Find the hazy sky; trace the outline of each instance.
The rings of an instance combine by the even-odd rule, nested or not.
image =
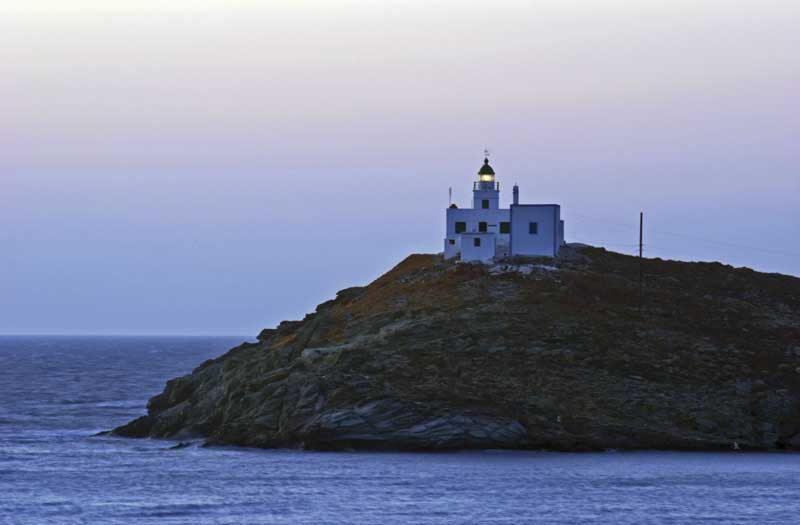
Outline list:
[[[800,275],[800,4],[796,1],[547,1],[541,2],[289,1],[154,1],[23,0],[0,3],[0,333],[254,333],[283,319],[298,318],[342,288],[369,282],[409,253],[441,251],[448,186],[452,186],[456,202],[466,206],[484,147],[490,148],[505,204],[515,181],[520,184],[522,202],[560,202],[568,239],[632,253],[638,238],[638,212],[644,209],[646,255],[691,260],[719,260],[733,265]]]

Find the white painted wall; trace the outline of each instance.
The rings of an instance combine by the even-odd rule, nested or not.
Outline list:
[[[489,209],[499,209],[499,190],[479,189],[473,189],[473,209],[482,209],[482,200],[488,200]]]
[[[461,235],[461,261],[487,261],[493,259],[495,255],[496,245],[496,235],[489,233],[466,233]],[[480,241],[480,246],[475,246],[475,239]]]
[[[564,242],[564,222],[560,218],[560,206],[553,204],[532,205],[515,204],[509,209],[499,209],[499,191],[492,189],[473,189],[473,208],[447,208],[446,213],[446,235],[444,241],[444,255],[447,259],[455,257],[460,253],[462,260],[486,260],[487,254],[492,253],[487,257],[521,255],[554,257]],[[500,234],[500,222],[510,222],[511,234]],[[455,228],[456,222],[464,222],[466,226],[465,232],[457,235]],[[474,246],[474,234],[482,235],[488,240],[482,240],[479,248]],[[534,235],[529,233],[529,222],[536,222],[538,226],[538,233]],[[484,199],[489,199],[489,209],[483,209],[480,202]],[[479,232],[479,225],[482,221],[487,224],[486,232]]]
[[[462,221],[466,223],[466,232],[478,231],[480,222],[487,222],[487,233],[497,233],[503,239],[508,240],[509,234],[499,234],[500,228],[500,222],[510,222],[508,209],[470,209],[448,208],[446,212],[446,235],[449,239],[456,235],[455,230],[455,223]]]
[[[501,239],[500,240],[499,235],[496,239],[496,257],[506,257],[510,256],[510,236],[509,240]],[[502,237],[508,237],[507,235]]]
[[[557,254],[560,243],[559,229],[560,221],[560,205],[544,204],[542,205],[512,205],[510,209],[511,235],[511,255],[547,256],[552,257]],[[530,222],[536,222],[538,226],[538,234],[529,234],[529,226]]]
[[[456,235],[444,239],[444,259],[450,259],[456,256],[460,253],[461,249],[461,235]]]
[[[461,249],[462,243],[461,238],[463,234],[455,234],[455,222],[466,222],[466,232],[478,232],[480,222],[487,222],[487,233],[492,233],[497,235],[496,245],[504,248],[504,252],[497,255],[507,254],[510,238],[510,234],[500,234],[500,222],[510,222],[508,209],[473,209],[447,208],[446,213],[446,236],[444,240],[444,258],[451,258],[457,255]],[[455,240],[454,244],[450,244],[450,239]]]

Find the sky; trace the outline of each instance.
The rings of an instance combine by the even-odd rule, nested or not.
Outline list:
[[[561,203],[567,242],[584,242],[631,254],[636,251],[639,211],[645,213],[645,256],[684,260],[707,260],[800,276],[800,34],[798,1],[661,1],[575,0],[510,2],[143,0],[131,1],[27,0],[0,3],[0,333],[53,334],[239,334],[252,337],[262,328],[302,316],[346,286],[365,285],[411,253],[441,252],[449,186],[457,203],[465,207],[486,147],[501,186],[501,205],[507,205],[512,184],[519,183],[522,203]]]

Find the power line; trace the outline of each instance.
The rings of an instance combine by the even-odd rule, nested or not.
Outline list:
[[[670,235],[678,237],[685,238],[701,242],[709,243],[724,246],[745,249],[752,251],[757,251],[795,257],[800,257],[800,253],[787,252],[779,250],[761,248],[722,241],[697,237],[679,233],[660,231],[656,231],[652,233],[663,235]]]
[[[705,238],[680,233],[648,229],[649,233],[655,235],[669,235],[705,243],[751,251],[775,254],[784,256],[800,258],[800,253],[788,252],[787,251],[755,247],[731,242]],[[574,215],[588,219],[594,222],[599,222],[608,225],[612,225],[619,229],[623,228],[630,231],[635,231],[635,227],[616,221],[603,218],[594,217],[579,213],[570,213],[570,215]],[[609,246],[638,246],[638,244],[603,244]]]
[[[599,222],[607,224],[617,226],[615,227],[630,230],[635,230],[635,228],[628,224],[606,219],[594,217],[579,213],[570,212],[569,216],[575,215],[575,216],[590,220],[594,222]]]

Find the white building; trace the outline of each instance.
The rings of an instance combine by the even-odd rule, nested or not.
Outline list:
[[[556,204],[519,204],[519,190],[517,186],[513,186],[513,202],[508,210],[500,208],[499,197],[499,182],[495,181],[495,174],[486,157],[478,173],[478,180],[473,183],[473,200],[471,208],[459,208],[453,203],[446,211],[446,237],[444,241],[444,256],[448,259],[460,255],[462,261],[483,261],[495,258],[519,255],[555,257],[564,241],[564,222],[560,216],[560,206]]]

